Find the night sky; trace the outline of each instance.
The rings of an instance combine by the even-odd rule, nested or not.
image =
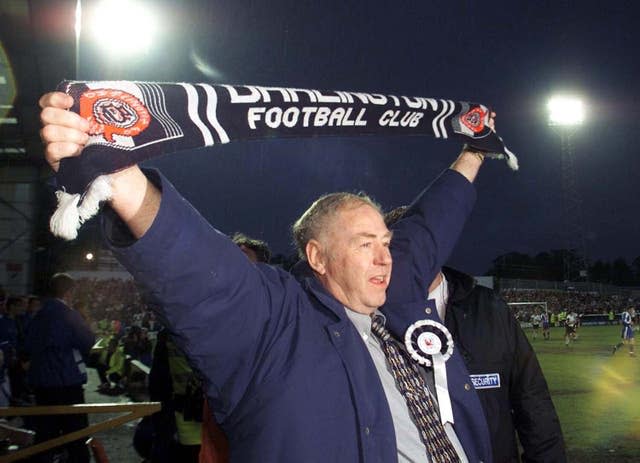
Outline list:
[[[640,255],[637,175],[640,171],[638,145],[640,106],[638,49],[640,9],[638,2],[554,1],[505,2],[479,1],[282,0],[256,1],[218,1],[152,2],[164,23],[161,35],[145,57],[106,57],[86,35],[81,41],[80,79],[113,79],[231,83],[362,91],[476,101],[492,107],[497,113],[497,131],[520,159],[520,171],[514,173],[501,161],[487,161],[477,182],[478,202],[450,263],[470,273],[482,274],[490,267],[492,259],[511,250],[530,254],[565,247],[559,136],[546,125],[545,103],[553,92],[569,91],[583,95],[588,107],[586,124],[574,135],[575,174],[582,205],[588,257],[592,260],[624,257],[629,262]],[[275,253],[292,253],[289,226],[319,194],[339,190],[365,190],[387,208],[405,204],[457,156],[459,144],[420,137],[363,137],[238,143],[166,157],[153,162],[215,227],[227,233],[240,231],[268,241]]]

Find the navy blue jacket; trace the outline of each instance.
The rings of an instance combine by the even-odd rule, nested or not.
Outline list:
[[[80,385],[86,383],[87,376],[83,360],[88,354],[95,340],[94,334],[78,312],[69,308],[64,302],[58,299],[48,299],[36,314],[30,324],[25,341],[25,350],[31,359],[27,377],[30,385],[35,388],[54,388]]]
[[[393,264],[391,284],[387,291],[387,300],[382,310],[387,319],[386,325],[394,337],[402,342],[408,326],[418,320],[429,319],[445,324],[438,316],[434,301],[427,301],[428,288],[441,267],[439,263],[446,260],[464,225],[464,219],[471,210],[475,191],[470,183],[461,175],[453,171],[447,171],[428,187],[409,208],[402,219],[392,226],[394,233],[391,245]],[[493,461],[490,435],[482,405],[474,389],[461,353],[454,345],[453,355],[446,363],[448,389],[452,404],[456,433],[464,448],[470,462]],[[426,208],[422,199],[425,195],[432,199]]]
[[[203,374],[208,398],[216,419],[229,438],[230,460],[240,462],[382,462],[397,462],[396,440],[390,411],[375,367],[365,345],[347,316],[343,305],[327,292],[314,277],[300,283],[286,271],[261,264],[252,264],[232,241],[209,225],[165,180],[150,171],[149,176],[162,190],[161,206],[152,226],[141,239],[132,242],[120,222],[107,216],[105,231],[119,259],[138,281],[145,285],[160,304],[163,318],[194,367]],[[430,259],[432,268],[438,268],[448,256],[474,200],[473,187],[459,174],[448,170],[436,183],[435,193],[423,194],[418,202],[421,211],[438,211],[440,203],[449,203],[456,195],[465,197],[465,207],[439,218],[438,226],[431,232],[423,225],[416,233],[415,243]],[[487,444],[465,436],[463,442],[481,449]],[[471,456],[482,452],[465,448]],[[473,391],[467,391],[468,398],[476,395]]]

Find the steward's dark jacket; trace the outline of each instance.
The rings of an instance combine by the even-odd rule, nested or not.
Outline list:
[[[472,277],[449,268],[443,268],[448,283],[449,295],[445,319],[445,324],[452,334],[456,347],[463,357],[484,408],[491,436],[494,461],[498,463],[519,461],[515,434],[516,430],[523,449],[522,462],[566,462],[565,448],[559,421],[549,393],[548,387],[532,347],[506,303],[491,289],[477,285]]]

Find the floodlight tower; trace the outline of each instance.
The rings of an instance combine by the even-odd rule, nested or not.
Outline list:
[[[581,199],[578,191],[574,166],[574,149],[573,138],[579,128],[584,122],[584,104],[579,98],[570,96],[555,96],[550,99],[547,106],[549,113],[548,124],[559,135],[561,142],[561,161],[562,169],[564,226],[567,250],[573,250],[575,254],[575,260],[568,255],[564,255],[564,278],[567,282],[575,276],[583,277],[588,280],[588,263],[585,236],[582,219]]]

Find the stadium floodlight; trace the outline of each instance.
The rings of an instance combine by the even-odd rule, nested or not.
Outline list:
[[[572,96],[554,96],[548,101],[547,108],[549,112],[548,122],[550,126],[558,126],[565,127],[569,126],[573,127],[578,126],[583,124],[585,116],[585,111],[583,102],[580,98]]]
[[[574,95],[555,95],[547,102],[548,116],[548,125],[559,135],[561,143],[561,157],[563,188],[563,216],[566,238],[566,250],[576,250],[576,256],[572,257],[570,252],[566,252],[563,258],[564,274],[565,281],[570,281],[575,278],[583,278],[588,281],[588,265],[585,234],[582,223],[582,215],[580,197],[578,191],[574,163],[574,149],[573,142],[579,128],[585,121],[585,107],[582,99]]]
[[[152,7],[139,1],[123,0],[103,0],[96,5],[88,15],[87,25],[83,29],[90,31],[95,41],[100,45],[111,55],[118,56],[145,53],[150,49],[158,24],[156,16]]]

